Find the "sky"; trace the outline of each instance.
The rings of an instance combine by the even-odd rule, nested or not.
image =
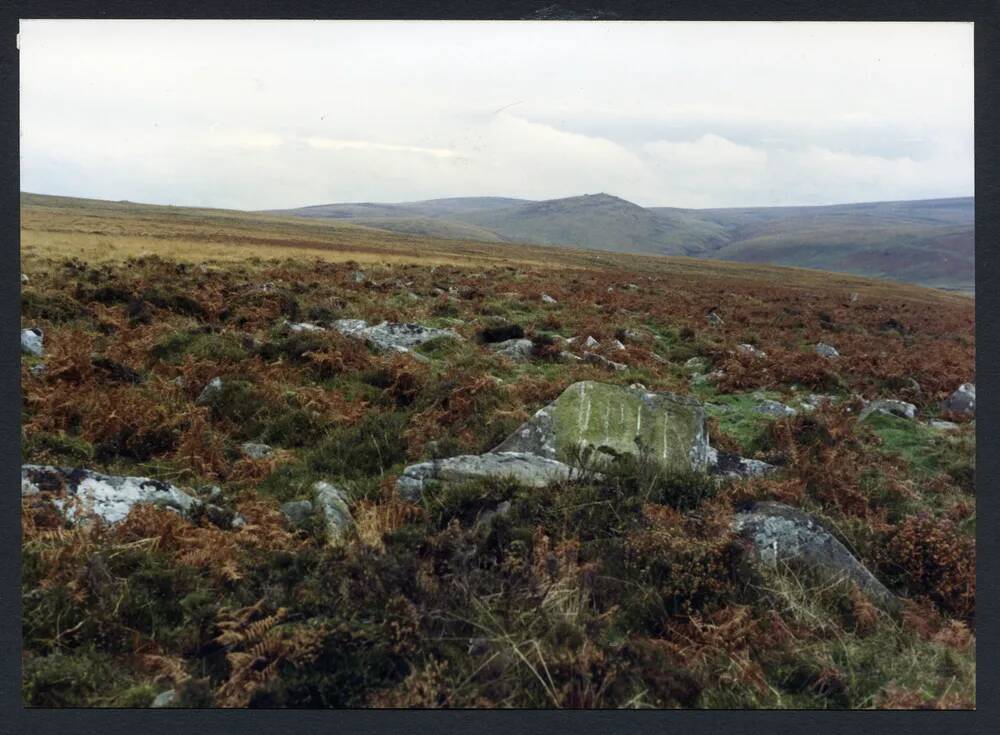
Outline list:
[[[645,206],[710,207],[821,204],[973,195],[973,28],[972,23],[578,22],[34,20],[19,26],[22,191],[153,203],[245,209],[281,208],[335,202],[392,202],[456,196],[504,196],[543,199],[607,192]]]

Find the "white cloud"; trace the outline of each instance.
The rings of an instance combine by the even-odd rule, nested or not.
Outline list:
[[[264,208],[336,201],[396,201],[435,197],[490,194],[545,198],[604,190],[646,205],[706,206],[808,203],[964,195],[973,193],[972,24],[626,23],[111,21],[24,21],[21,27],[21,170],[23,190],[171,203]]]

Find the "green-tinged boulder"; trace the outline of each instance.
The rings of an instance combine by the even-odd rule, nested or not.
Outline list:
[[[709,448],[704,409],[696,400],[668,393],[657,393],[592,381],[583,381],[571,385],[554,401],[540,410],[493,451],[527,453],[570,464],[582,454],[597,459],[610,459],[618,456],[643,454],[669,469],[679,471],[702,471],[707,469]]]

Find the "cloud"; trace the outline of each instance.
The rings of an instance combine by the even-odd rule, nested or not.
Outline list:
[[[21,177],[24,190],[180,204],[201,204],[253,209],[342,201],[402,201],[446,196],[495,195],[547,198],[606,191],[645,205],[708,206],[791,204],[964,195],[973,192],[972,24],[627,23],[108,21],[23,21],[21,27]]]

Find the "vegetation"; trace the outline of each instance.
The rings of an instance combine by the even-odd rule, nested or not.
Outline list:
[[[24,209],[22,324],[44,330],[46,355],[22,363],[23,461],[156,477],[197,491],[214,484],[247,521],[238,531],[142,506],[119,525],[71,528],[44,503],[23,500],[23,698],[31,706],[148,706],[157,694],[173,688],[179,706],[404,707],[624,707],[963,708],[975,706],[975,423],[961,417],[951,433],[881,415],[858,421],[858,396],[903,398],[933,417],[942,398],[974,375],[973,301],[922,288],[761,266],[422,240],[344,225],[232,213],[29,198]],[[722,484],[625,459],[603,473],[533,491],[499,479],[431,488],[418,503],[403,502],[394,492],[394,478],[412,461],[487,451],[572,382],[589,379],[695,395],[708,402],[713,446],[781,465],[777,476]],[[735,508],[756,499],[779,500],[818,515],[905,604],[896,618],[876,610],[857,590],[822,584],[788,568],[744,574],[742,547],[728,526]],[[284,322],[307,319],[326,326],[339,317],[412,322],[455,329],[464,341],[427,343],[417,355],[377,353],[334,330],[292,333]],[[319,478],[345,489],[356,525],[343,545],[328,545],[318,522],[292,527],[278,508],[285,501],[306,499]],[[624,371],[553,359],[555,334],[599,339],[597,351],[630,367]],[[479,342],[477,334],[515,323],[536,343],[533,359],[514,363]],[[811,393],[831,393],[838,402],[784,419],[755,414],[756,392],[794,405]],[[723,377],[695,384],[685,362],[694,356]],[[253,460],[238,449],[246,440],[271,444],[274,454]],[[810,349],[820,339],[835,344],[843,357],[826,361]],[[218,376],[225,388],[199,400],[205,384]],[[755,343],[767,356],[753,359],[735,348]],[[709,327],[710,309],[726,323]]]

